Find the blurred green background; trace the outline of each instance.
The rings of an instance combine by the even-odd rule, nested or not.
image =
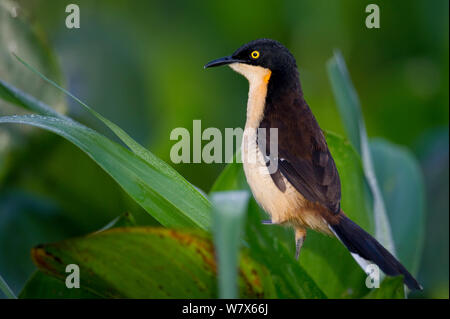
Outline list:
[[[26,14],[54,52],[62,70],[62,77],[56,71],[47,73],[105,116],[115,122],[158,156],[173,165],[184,177],[207,192],[225,164],[172,164],[169,156],[173,141],[169,140],[171,129],[185,127],[192,131],[192,120],[201,118],[203,127],[243,127],[248,86],[246,80],[226,68],[205,71],[202,66],[212,59],[229,54],[245,42],[262,37],[273,38],[285,44],[296,57],[306,98],[322,128],[344,135],[328,78],[325,64],[336,48],[342,51],[360,98],[369,136],[382,137],[411,149],[420,161],[426,184],[426,241],[418,279],[427,290],[418,297],[449,298],[449,134],[448,130],[449,108],[449,25],[447,0],[381,1],[342,0],[272,1],[245,2],[241,1],[94,1],[29,0],[17,1],[20,14]],[[128,211],[149,223],[154,223],[94,162],[68,142],[51,134],[36,130],[32,135],[9,126],[1,126],[0,131],[0,272],[17,293],[34,269],[29,256],[29,249],[35,245],[97,230],[119,214]],[[114,139],[107,129],[69,100],[68,113]],[[81,29],[65,28],[65,7],[70,3],[79,4],[81,11]],[[380,5],[381,29],[365,28],[365,8],[370,2]],[[32,76],[38,92],[44,87],[52,92],[40,98],[51,105],[64,107],[64,97]],[[29,72],[22,68],[15,79],[7,78],[9,82],[27,91],[23,81]],[[14,110],[1,107],[0,115],[18,113]],[[8,68],[0,68],[0,77],[5,78]]]

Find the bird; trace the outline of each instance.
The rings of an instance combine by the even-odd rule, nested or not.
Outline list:
[[[241,46],[232,54],[212,61],[204,65],[204,69],[225,65],[247,78],[249,85],[245,127],[241,147],[242,162],[247,182],[256,201],[269,215],[271,219],[262,223],[293,227],[295,234],[296,258],[299,258],[301,249],[309,229],[337,237],[349,251],[359,265],[366,271],[367,265],[375,263],[386,275],[392,276],[403,275],[405,285],[412,290],[423,290],[417,281],[399,261],[373,237],[349,218],[341,208],[341,185],[338,171],[327,144],[324,134],[304,97],[295,58],[287,48],[277,41],[270,39],[257,39]],[[275,153],[273,139],[274,131],[277,135]]]

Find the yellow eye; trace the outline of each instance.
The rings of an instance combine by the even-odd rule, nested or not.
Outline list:
[[[251,57],[254,59],[258,59],[260,55],[259,51],[255,51],[257,50],[253,51],[251,54]]]

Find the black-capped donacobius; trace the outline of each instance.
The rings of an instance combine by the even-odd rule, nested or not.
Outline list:
[[[405,284],[411,289],[421,289],[420,285],[401,263],[374,238],[346,216],[340,207],[341,193],[341,186],[338,172],[322,131],[304,98],[295,59],[288,49],[276,41],[268,39],[260,39],[245,44],[235,51],[232,55],[214,60],[205,65],[205,69],[226,64],[249,80],[249,90],[247,106],[247,115],[242,146],[242,159],[246,178],[254,197],[259,204],[271,217],[270,223],[294,227],[298,259],[308,228],[337,237],[348,249],[356,260],[364,269],[368,263],[375,263],[385,273],[392,276],[403,275]],[[272,151],[271,129],[277,129],[277,151],[275,156]],[[269,164],[274,162],[276,170],[269,170]],[[260,135],[263,128],[265,135],[262,140]]]

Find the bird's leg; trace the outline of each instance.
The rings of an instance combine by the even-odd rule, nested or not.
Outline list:
[[[295,257],[298,261],[299,258],[301,249],[303,244],[306,237],[306,229],[302,228],[295,228],[295,233],[296,251]]]

